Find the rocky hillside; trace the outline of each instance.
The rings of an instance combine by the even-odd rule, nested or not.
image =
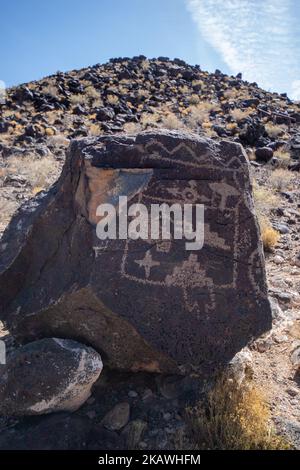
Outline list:
[[[190,131],[217,141],[230,140],[243,144],[249,159],[256,205],[266,257],[269,291],[273,312],[273,330],[254,342],[239,360],[237,368],[239,372],[249,371],[254,385],[263,390],[276,429],[296,447],[300,449],[300,391],[299,387],[300,345],[300,241],[299,237],[300,207],[300,104],[294,103],[286,96],[261,90],[256,84],[243,81],[240,74],[236,77],[224,75],[218,69],[213,75],[201,70],[200,66],[190,66],[178,58],[172,61],[165,57],[149,60],[142,56],[134,58],[113,59],[109,63],[67,73],[61,73],[8,90],[5,104],[0,106],[0,232],[4,230],[18,206],[52,184],[59,176],[71,139],[108,134],[134,134],[141,130],[161,128]],[[54,415],[42,421],[16,422],[4,419],[0,426],[5,429],[0,446],[22,447],[24,434],[31,425],[27,448],[38,446],[42,449],[50,429],[52,449],[61,444],[65,448],[122,448],[126,447],[151,448],[171,448],[183,446],[186,438],[187,406],[201,388],[198,377],[165,377],[143,374],[129,375],[104,371],[103,379],[97,386],[93,395],[77,413],[65,416],[66,440],[58,442],[55,430],[61,426],[61,416]],[[12,338],[7,334],[8,347],[13,347]]]
[[[5,104],[0,106],[0,158],[1,192],[0,207],[6,207],[1,222],[2,230],[18,204],[25,198],[45,187],[57,177],[66,149],[71,139],[86,136],[124,132],[131,133],[143,129],[162,127],[172,129],[185,128],[216,139],[231,139],[243,143],[251,160],[256,159],[257,163],[271,161],[273,167],[288,167],[293,170],[299,170],[300,142],[298,132],[300,120],[300,105],[291,102],[287,96],[264,91],[255,84],[243,81],[240,75],[233,77],[225,75],[217,70],[213,75],[201,70],[200,66],[190,66],[178,58],[172,61],[165,57],[149,60],[142,56],[132,58],[112,59],[109,63],[67,73],[58,73],[39,81],[26,84],[8,90]]]

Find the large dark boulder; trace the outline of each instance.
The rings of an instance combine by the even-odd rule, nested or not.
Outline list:
[[[24,342],[45,337],[71,338],[90,345],[102,354],[104,364],[121,369],[173,372],[195,366],[207,373],[214,367],[226,363],[251,340],[271,327],[271,314],[266,285],[263,253],[254,211],[247,159],[241,145],[226,141],[218,142],[183,133],[162,131],[129,136],[109,136],[78,140],[71,143],[60,180],[46,193],[42,193],[22,207],[12,220],[2,239],[0,265],[0,294],[1,318],[17,338]],[[120,195],[127,195],[129,204],[141,202],[150,210],[151,203],[205,204],[205,238],[202,250],[187,251],[184,240],[99,240],[96,235],[96,207],[105,201],[116,205]]]

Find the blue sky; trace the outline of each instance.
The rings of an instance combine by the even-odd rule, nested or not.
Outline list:
[[[300,0],[59,0],[0,0],[0,78],[9,86],[40,78],[60,70],[65,71],[107,61],[111,57],[143,54],[151,58],[163,55],[182,58],[192,64],[199,63],[204,70],[213,71],[217,68],[232,75],[243,71],[244,78],[250,81],[257,81],[260,86],[275,91],[286,92],[295,99],[300,99]]]

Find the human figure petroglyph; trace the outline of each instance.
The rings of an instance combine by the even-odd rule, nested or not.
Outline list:
[[[209,187],[213,190],[214,193],[218,194],[221,199],[219,208],[223,211],[226,209],[227,205],[227,201],[228,197],[235,196],[240,196],[240,192],[235,188],[231,185],[230,185],[223,180],[222,182],[209,183]]]
[[[148,279],[150,276],[151,269],[157,266],[160,266],[160,262],[154,260],[152,257],[150,250],[147,250],[144,258],[139,260],[134,260],[134,262],[140,266],[142,268],[144,268],[145,272],[145,277]]]

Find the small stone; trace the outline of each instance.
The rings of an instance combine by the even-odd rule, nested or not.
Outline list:
[[[245,349],[236,354],[233,358],[228,365],[228,371],[229,377],[234,378],[237,383],[241,384],[245,379],[253,376],[253,359],[251,351],[246,348]]]
[[[295,397],[299,394],[299,391],[294,387],[290,387],[286,389],[286,391],[290,396]]]
[[[132,398],[136,398],[138,397],[138,393],[136,391],[132,390],[128,392],[128,397]]]
[[[171,413],[168,412],[163,414],[163,418],[165,421],[169,421],[170,420],[172,416]]]
[[[290,232],[290,228],[286,225],[281,223],[280,224],[276,224],[275,229],[282,234],[288,234]]]
[[[102,421],[102,425],[107,429],[113,431],[117,431],[123,428],[128,423],[130,415],[130,405],[126,402],[119,403],[107,413],[104,417]]]
[[[284,258],[279,255],[276,255],[273,260],[275,264],[279,265],[284,263]]]
[[[298,367],[300,364],[300,347],[297,347],[291,354],[290,359],[293,365]]]
[[[153,393],[151,389],[147,388],[148,389],[145,389],[142,396],[142,400],[145,401],[146,401],[152,398],[154,394]]]

